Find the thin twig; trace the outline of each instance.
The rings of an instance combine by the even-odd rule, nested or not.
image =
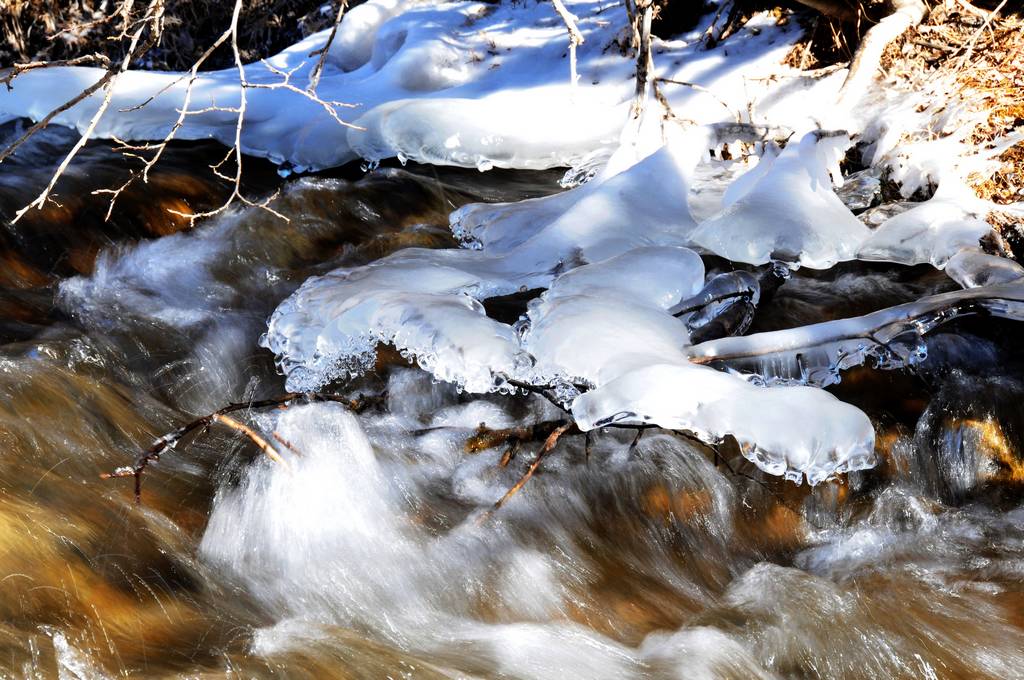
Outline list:
[[[526,484],[536,471],[545,456],[554,448],[562,434],[563,434],[576,424],[571,422],[567,422],[557,428],[548,436],[533,462],[529,466],[524,474],[516,484],[506,492],[506,494],[493,505],[492,512],[497,510],[509,499],[513,496]]]
[[[288,406],[298,401],[339,403],[357,413],[375,400],[369,399],[350,400],[340,396],[322,393],[287,393],[278,397],[248,402],[232,403],[212,413],[195,419],[153,441],[151,445],[139,455],[131,466],[120,467],[109,473],[104,473],[99,476],[103,479],[133,477],[135,482],[135,500],[140,503],[142,478],[148,467],[158,462],[165,451],[173,448],[187,436],[198,430],[206,431],[213,423],[220,423],[237,430],[245,432],[238,427],[243,425],[234,419],[226,418],[227,414],[239,411]],[[261,437],[262,444],[256,442],[266,451],[263,444],[273,450]]]
[[[973,54],[977,40],[986,29],[997,16],[1007,3],[1007,0],[1002,0],[998,6],[988,14],[981,26],[974,32],[968,41],[966,50],[958,61],[953,73],[954,77],[961,71]]]
[[[163,0],[151,0],[137,30],[132,34],[128,50],[118,69],[114,71],[109,70],[100,80],[101,86],[106,88],[104,98],[83,133],[52,175],[48,184],[34,200],[15,214],[12,223],[16,223],[32,208],[41,209],[58,181],[79,151],[83,148],[109,106],[117,80],[128,70],[132,60],[145,53],[157,42],[161,32],[164,9]],[[38,126],[33,126],[24,136],[4,153],[8,153],[36,130]],[[140,49],[140,40],[148,27],[150,35]],[[122,33],[127,29],[127,9],[125,9],[125,26]],[[90,94],[98,89],[95,83]],[[78,102],[85,98],[79,95]],[[124,6],[129,8],[129,2]],[[0,161],[5,156],[0,155]]]
[[[13,90],[12,81],[20,75],[30,71],[48,68],[68,66],[75,66],[88,63],[99,63],[105,68],[110,69],[109,57],[99,54],[89,54],[70,59],[49,61],[39,61],[14,64],[0,79],[0,83],[6,86],[9,92]]]
[[[273,461],[287,468],[289,467],[286,460],[260,435],[246,425],[226,415],[220,414],[214,414],[212,417],[213,422],[220,423],[245,435],[254,443]]]
[[[318,61],[311,73],[307,91],[311,94],[315,93],[317,87],[331,46],[335,38],[336,34],[346,10],[348,4],[347,0],[340,0],[338,4],[336,15],[326,42],[324,46],[318,50],[312,52],[307,56],[311,57],[319,55]]]

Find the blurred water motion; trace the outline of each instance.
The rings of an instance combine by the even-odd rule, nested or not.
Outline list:
[[[102,223],[107,199],[88,192],[124,172],[117,155],[91,145],[62,186],[63,205],[5,228],[0,250],[0,675],[19,677],[612,678],[1007,678],[1024,676],[1024,479],[1021,352],[1015,325],[976,320],[957,323],[934,337],[926,364],[914,374],[853,371],[836,390],[873,416],[879,436],[879,468],[810,490],[763,476],[728,449],[720,465],[712,452],[670,434],[618,432],[566,437],[529,484],[487,522],[479,516],[518,479],[541,443],[526,441],[506,468],[498,464],[509,446],[466,447],[480,427],[511,428],[557,417],[543,400],[467,397],[394,358],[346,391],[384,399],[356,416],[335,404],[311,404],[254,415],[261,429],[290,443],[288,469],[273,465],[231,431],[216,428],[162,459],[147,475],[142,506],[134,506],[130,482],[99,480],[99,473],[127,463],[153,438],[228,402],[281,394],[282,380],[257,342],[270,310],[307,277],[341,265],[369,262],[402,247],[451,247],[446,214],[468,200],[513,200],[555,190],[557,175],[381,169],[360,177],[281,178],[255,170],[253,191],[283,190],[276,206],[290,221],[253,209],[229,212],[193,229],[166,216],[169,205],[216,206],[225,187],[202,179],[203,148],[183,145],[143,193],[121,204],[114,226]],[[754,321],[757,330],[802,324],[896,304],[949,285],[929,270],[852,266],[786,281]],[[57,130],[4,169],[0,205],[6,216],[32,198],[66,142]]]

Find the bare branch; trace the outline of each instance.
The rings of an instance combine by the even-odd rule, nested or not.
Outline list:
[[[158,438],[137,458],[133,465],[118,468],[111,472],[100,474],[101,479],[133,477],[135,481],[135,500],[140,503],[142,478],[149,466],[158,462],[163,453],[168,449],[172,449],[187,436],[196,430],[205,429],[214,423],[219,423],[243,433],[275,461],[282,462],[280,456],[266,440],[250,428],[236,420],[227,416],[227,414],[243,410],[247,411],[273,407],[286,407],[298,402],[328,402],[341,404],[357,413],[375,401],[371,399],[350,400],[336,395],[317,393],[288,393],[279,397],[242,403],[233,403],[212,413],[193,420],[177,429]],[[294,450],[293,446],[280,440],[286,447]]]
[[[363,127],[342,120],[338,115],[337,108],[355,108],[359,105],[344,102],[324,100],[317,95],[311,87],[303,89],[291,84],[290,79],[295,69],[289,72],[285,72],[264,61],[265,67],[274,74],[282,76],[282,82],[268,84],[260,83],[245,82],[245,87],[252,89],[265,89],[269,90],[282,89],[298,94],[321,106],[337,123],[345,127],[362,131]]]
[[[310,94],[314,93],[319,84],[320,78],[331,46],[335,38],[338,29],[347,8],[348,0],[340,0],[338,4],[336,15],[326,42],[324,46],[318,50],[312,52],[307,56],[311,57],[319,55],[318,61],[311,73],[307,90]]]
[[[644,111],[646,99],[649,74],[653,69],[653,61],[651,51],[651,25],[653,17],[653,0],[638,0],[636,4],[638,12],[633,30],[639,35],[636,63],[636,87],[634,100],[631,109],[631,118],[639,119]]]
[[[142,19],[138,23],[138,27],[132,35],[127,53],[117,70],[110,70],[95,84],[32,127],[17,141],[0,156],[0,161],[32,134],[50,121],[61,110],[65,110],[90,95],[101,87],[105,88],[104,98],[81,136],[57,168],[44,190],[29,204],[17,212],[12,222],[17,222],[32,208],[42,208],[57,182],[77,154],[86,143],[109,106],[113,93],[113,89],[119,77],[127,71],[133,59],[149,50],[157,41],[160,34],[164,9],[163,0],[151,0]],[[124,19],[123,34],[128,28],[131,2],[126,2],[123,7]],[[149,33],[147,40],[140,47],[140,40],[148,27]]]
[[[584,37],[576,25],[578,18],[569,12],[561,0],[551,0],[554,8],[564,23],[567,29],[569,37],[570,77],[570,84],[574,87],[577,85],[579,78],[577,71],[577,58],[576,51],[579,44],[584,44]]]
[[[90,63],[98,63],[109,70],[110,62],[106,55],[96,54],[89,54],[70,59],[50,61],[37,61],[13,65],[0,79],[0,84],[6,85],[8,91],[13,90],[12,81],[20,75],[29,71],[55,67],[80,65]]]
[[[533,462],[529,466],[524,474],[516,484],[508,490],[504,496],[495,503],[491,511],[496,511],[525,485],[537,470],[545,456],[553,449],[562,435],[575,426],[575,423],[567,422],[558,427],[548,436]]]

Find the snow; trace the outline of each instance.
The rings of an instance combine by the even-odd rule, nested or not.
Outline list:
[[[308,56],[326,43],[329,31],[317,33],[271,58],[245,66],[245,79],[258,87],[248,89],[242,147],[247,153],[290,164],[299,170],[329,167],[360,158],[373,161],[391,157],[470,167],[544,168],[580,164],[599,147],[615,147],[633,95],[633,59],[621,53],[615,40],[623,39],[625,16],[598,0],[567,1],[586,41],[578,48],[579,84],[570,86],[565,26],[548,3],[417,2],[413,0],[371,0],[348,11],[331,46],[317,92],[322,101],[341,103],[336,113],[355,128],[341,126],[321,104],[281,86],[284,76],[300,91],[307,88],[315,59]],[[838,84],[806,79],[777,65],[800,34],[794,26],[776,27],[770,17],[757,17],[724,46],[705,51],[698,32],[673,41],[654,40],[655,75],[698,85],[703,89],[664,84],[664,92],[678,116],[700,123],[733,122],[746,111],[758,111],[756,120],[812,129]],[[110,107],[93,133],[98,137],[141,140],[164,138],[183,105],[189,80],[178,73],[128,71],[116,82]],[[99,79],[103,70],[84,67],[42,69],[18,76],[11,90],[0,91],[0,121],[21,116],[38,119]],[[192,86],[190,112],[176,136],[181,139],[214,139],[233,144],[239,100],[237,69],[201,73]],[[768,84],[757,79],[770,77],[792,83],[794,89],[821,92],[813,98],[821,107],[805,106],[799,113],[773,108]],[[101,100],[99,93],[54,118],[54,122],[84,129]]]

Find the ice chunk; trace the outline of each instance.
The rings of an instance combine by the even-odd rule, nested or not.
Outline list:
[[[767,174],[782,151],[778,145],[773,142],[767,145],[759,160],[753,168],[742,174],[729,184],[722,198],[722,208],[728,207],[744,196]]]
[[[568,295],[542,301],[530,310],[531,325],[523,346],[537,358],[533,379],[540,383],[562,380],[593,385],[600,385],[627,371],[658,361],[674,360],[685,361],[683,349],[690,341],[684,324],[661,310],[625,299],[582,295]]]
[[[844,178],[842,187],[836,192],[843,202],[851,211],[862,212],[870,208],[881,199],[881,181],[879,177],[879,170],[872,168],[868,168],[856,172]]]
[[[700,257],[692,250],[680,247],[641,247],[601,262],[579,267],[558,277],[542,298],[549,300],[558,297],[580,295],[623,298],[647,306],[668,310],[680,301],[691,297],[702,288],[704,279],[704,266]]]
[[[732,201],[717,215],[701,223],[693,235],[693,242],[709,251],[733,261],[760,264],[778,260],[818,269],[829,268],[837,262],[852,259],[861,243],[868,235],[868,230],[850,211],[833,191],[831,178],[838,177],[838,161],[849,142],[845,133],[828,133],[819,131],[806,134],[800,142],[789,146],[764,168],[764,162],[750,172],[756,173],[753,182],[740,177],[741,190],[728,194],[725,201]]]
[[[293,391],[311,391],[338,377],[360,373],[372,365],[377,343],[391,343],[441,380],[452,382],[474,392],[487,392],[495,388],[493,372],[515,373],[523,358],[511,327],[486,318],[482,304],[465,293],[478,285],[476,276],[447,266],[384,260],[376,265],[310,279],[275,311],[262,343],[274,352],[287,376],[287,388]]]
[[[1024,277],[1024,267],[1014,261],[1004,257],[986,254],[978,250],[965,248],[949,259],[944,271],[952,279],[965,288],[971,288],[1015,281]]]
[[[938,268],[943,268],[951,257],[963,248],[968,247],[977,249],[981,238],[992,232],[991,226],[973,216],[963,205],[962,201],[937,194],[933,198],[907,211],[890,218],[881,224],[860,247],[857,256],[860,260],[892,262],[909,265],[929,263]]]
[[[507,250],[520,244],[534,235],[545,226],[570,209],[577,202],[599,184],[592,182],[572,190],[537,198],[505,203],[478,203],[468,204],[450,214],[450,228],[457,239],[471,247],[487,247],[496,251]]]
[[[468,238],[494,254],[533,247],[543,250],[554,248],[561,252],[578,249],[588,261],[599,261],[633,247],[648,244],[685,245],[696,223],[690,212],[688,199],[694,168],[706,153],[713,130],[709,128],[693,128],[685,132],[674,134],[658,149],[630,165],[628,161],[613,156],[603,174],[584,185],[561,194],[523,203],[500,206],[469,206],[452,214],[453,229],[459,237]],[[620,165],[627,166],[613,175],[611,168]],[[657,200],[652,200],[651,191],[657,187]]]
[[[632,368],[673,358],[684,360],[682,348],[690,343],[685,325],[665,312],[668,308],[698,291],[703,283],[704,267],[698,255],[689,249],[674,247],[650,247],[636,249],[602,262],[580,267],[557,278],[546,293],[529,305],[523,345],[536,359],[532,380],[539,383],[563,382],[599,385]]]
[[[612,424],[655,425],[669,429],[689,431],[704,441],[714,443],[729,435],[736,439],[744,456],[765,472],[799,482],[804,476],[811,485],[841,473],[874,466],[874,432],[868,417],[855,407],[841,402],[823,390],[807,387],[758,387],[734,376],[692,364],[654,364],[623,374],[619,378],[578,397],[571,408],[580,429],[587,430]]]

